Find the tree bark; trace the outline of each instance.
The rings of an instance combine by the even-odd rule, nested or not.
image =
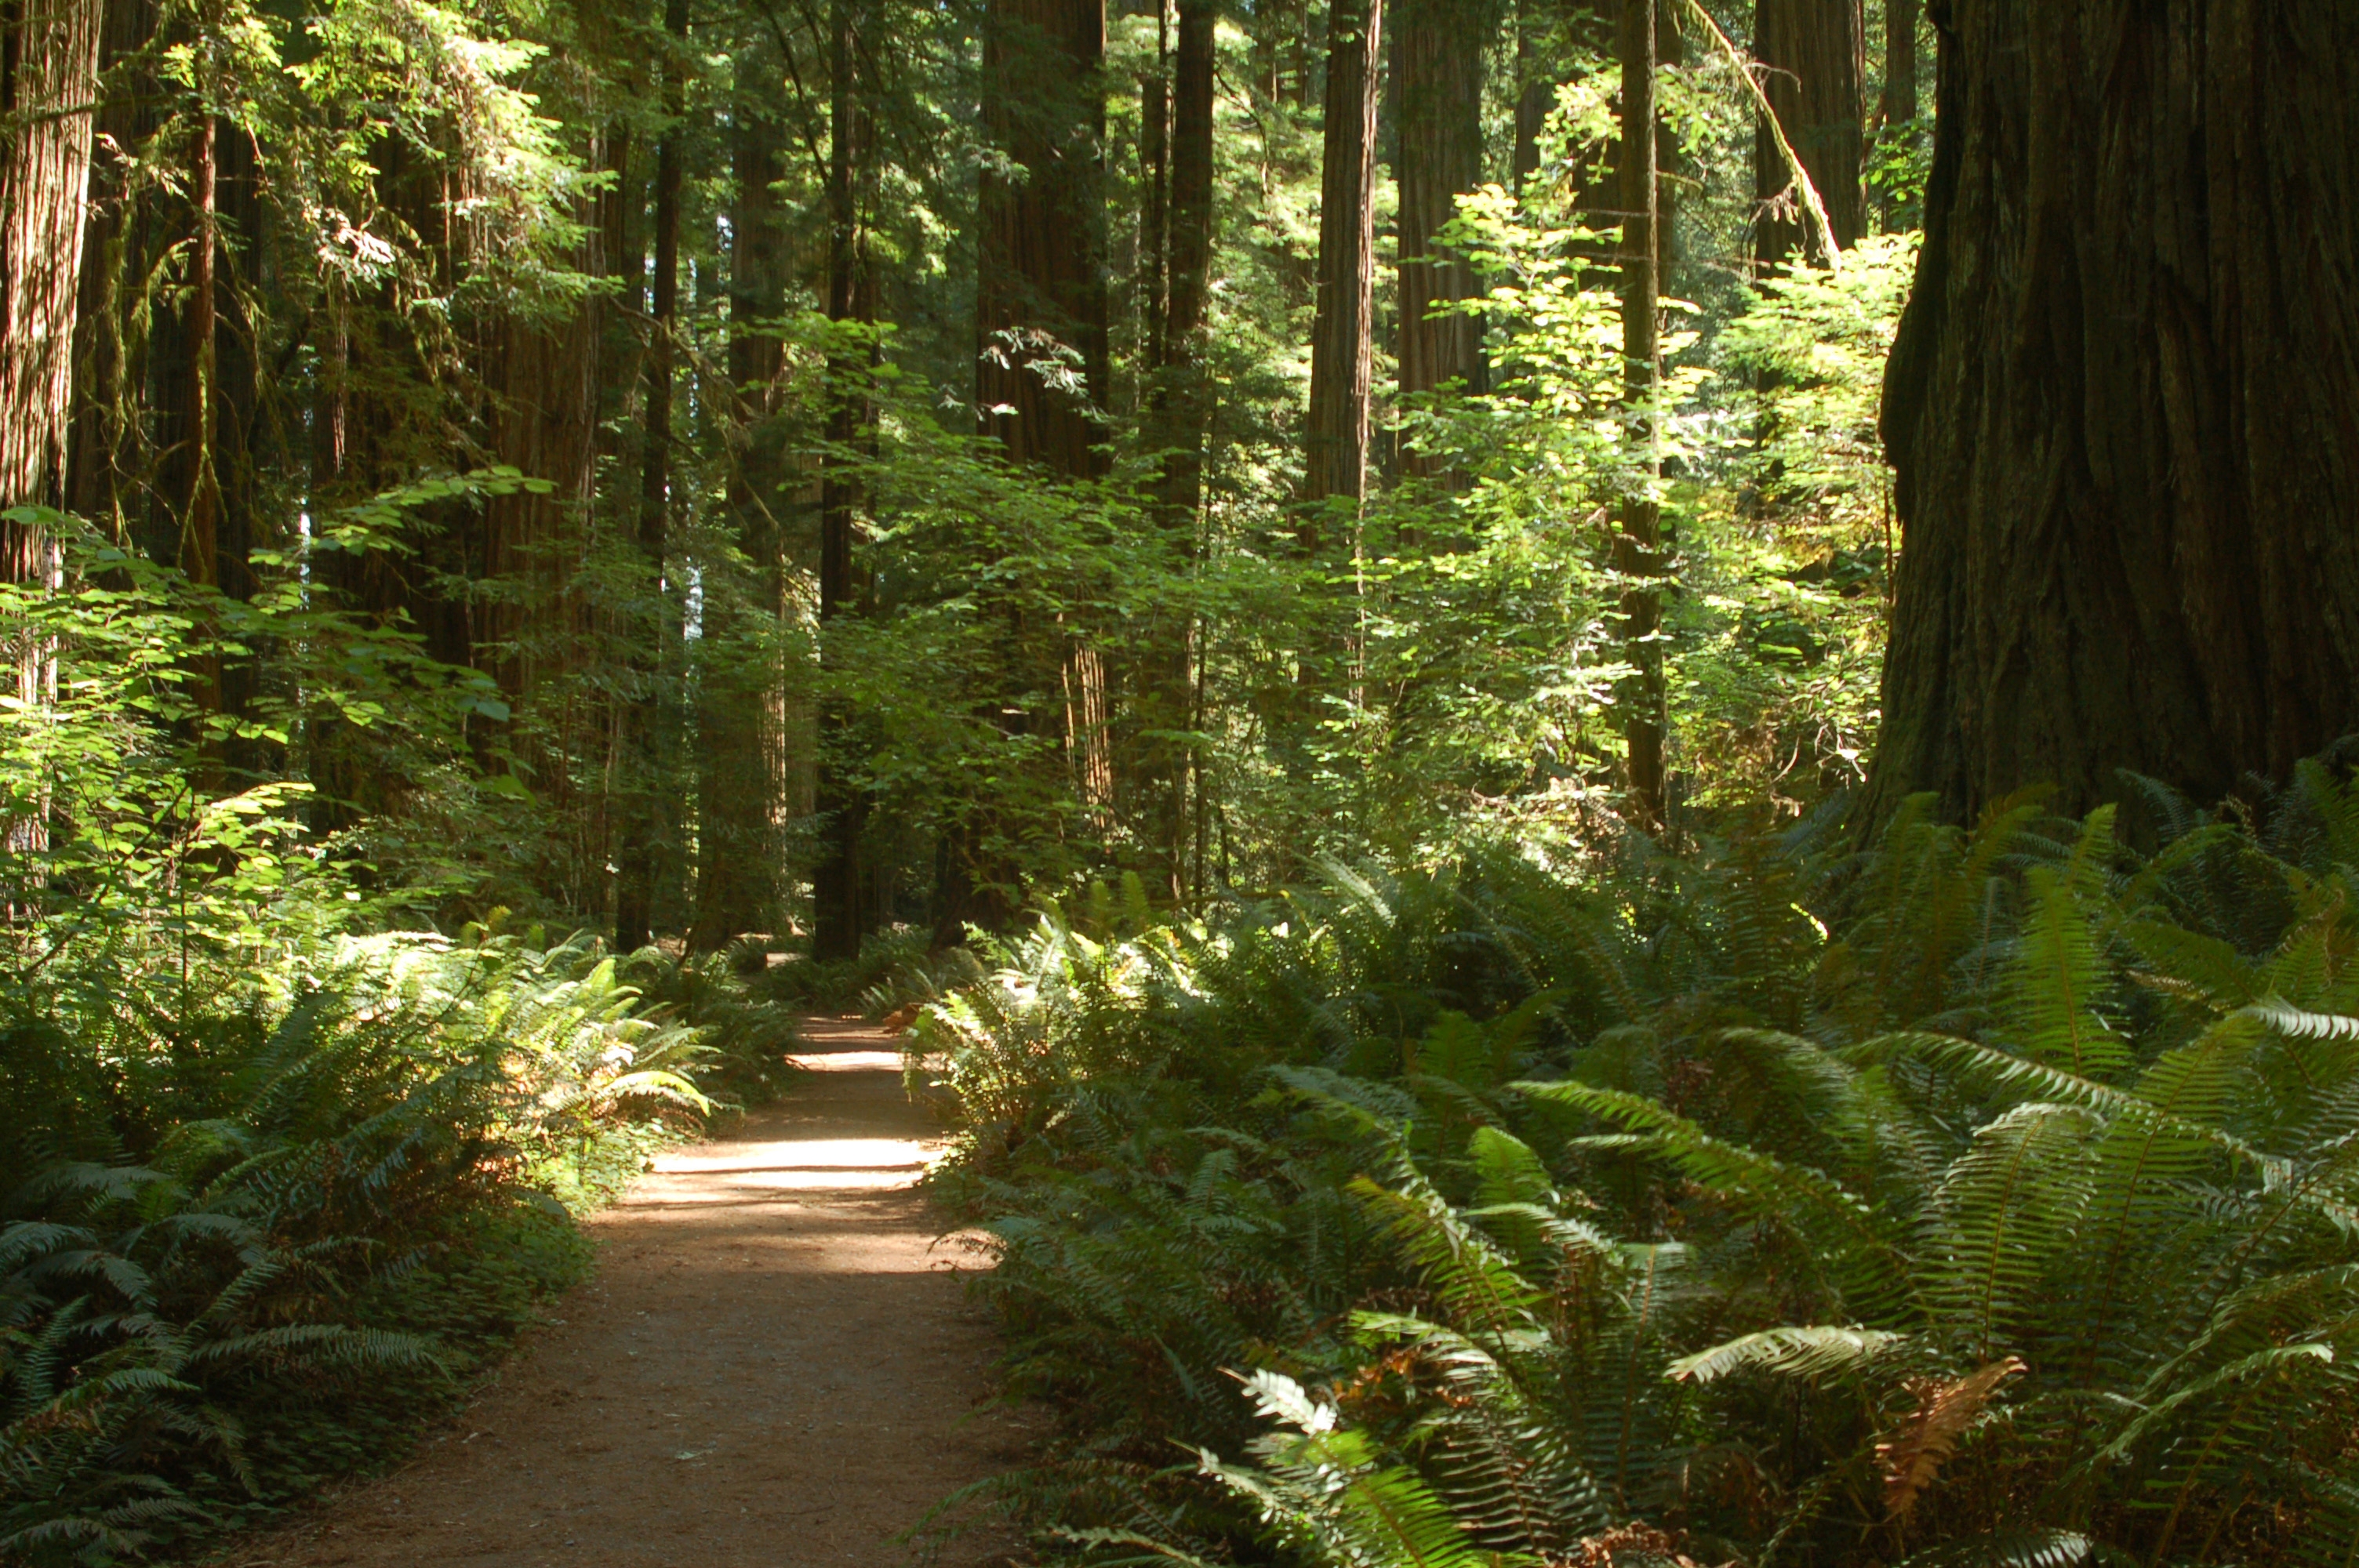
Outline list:
[[[1887,815],[1908,792],[1931,791],[1951,816],[1970,816],[2025,784],[2055,783],[2058,806],[2076,813],[2121,791],[2117,769],[2150,774],[2208,801],[2257,775],[2273,779],[2359,725],[2359,10],[2340,0],[1937,0],[1938,88],[1926,243],[1887,372],[1882,416],[1903,537],[1870,809]]]
[[[1484,48],[1494,25],[1486,0],[1399,0],[1394,18],[1393,66],[1397,103],[1398,387],[1405,399],[1458,383],[1469,393],[1481,394],[1486,385],[1480,319],[1461,313],[1433,314],[1437,309],[1478,293],[1471,266],[1437,244],[1437,237],[1454,217],[1456,198],[1482,183]],[[1437,464],[1412,451],[1405,454],[1404,469],[1411,474],[1439,475]]]
[[[1167,518],[1176,524],[1191,520],[1201,499],[1207,385],[1204,337],[1211,277],[1214,165],[1214,39],[1218,0],[1180,0],[1171,155],[1168,300],[1160,338],[1166,358],[1157,394],[1158,434],[1165,451],[1160,496]]]
[[[1862,0],[1756,0],[1754,51],[1768,102],[1826,207],[1837,246],[1850,249],[1867,231],[1863,175],[1864,110],[1864,36]],[[1814,265],[1826,265],[1807,218],[1789,193],[1791,174],[1768,128],[1756,133],[1755,189],[1760,210],[1755,231],[1754,257],[1764,267],[1783,264],[1800,249]]]
[[[1659,632],[1660,514],[1652,489],[1662,474],[1657,401],[1661,379],[1659,325],[1663,241],[1656,72],[1661,51],[1658,0],[1625,0],[1621,34],[1622,90],[1620,102],[1624,221],[1622,303],[1625,373],[1632,444],[1638,449],[1636,484],[1623,504],[1614,563],[1626,582],[1621,603],[1625,657],[1636,672],[1626,682],[1625,731],[1634,814],[1642,827],[1656,831],[1666,820],[1664,748],[1666,711]]]
[[[652,284],[640,492],[636,536],[647,608],[634,629],[636,673],[628,719],[632,771],[624,793],[628,808],[619,838],[615,947],[632,951],[652,940],[657,899],[669,879],[672,856],[669,806],[658,779],[669,764],[667,683],[671,674],[677,627],[666,576],[672,478],[673,389],[679,294],[679,224],[682,187],[688,21],[687,0],[666,0],[666,29],[675,46],[664,66],[665,131],[658,146],[655,183],[655,262]]]
[[[133,260],[143,228],[140,200],[134,196],[132,150],[151,132],[157,95],[144,70],[131,90],[113,92],[95,109],[89,202],[81,262],[71,444],[65,508],[100,524],[120,542],[144,503],[136,479],[125,467],[139,419],[125,384],[134,360],[133,345],[125,333],[124,278],[145,273]],[[156,26],[153,0],[102,0],[104,15],[97,61],[101,73],[146,49]]]
[[[0,6],[0,508],[63,503],[72,385],[72,359],[99,40],[103,9],[101,0],[8,0]],[[14,582],[38,581],[54,569],[49,543],[34,528],[0,524],[0,575]]]
[[[1373,174],[1380,77],[1383,0],[1332,0],[1325,92],[1321,223],[1309,413],[1306,424],[1304,501],[1314,505],[1334,497],[1361,498],[1364,492],[1369,416],[1373,262]],[[1315,543],[1316,519],[1305,524]]]
[[[1012,461],[1078,477],[1103,473],[1108,344],[1101,166],[1104,115],[1095,76],[1105,49],[1103,0],[989,0],[984,21],[984,119],[988,139],[1025,172],[1019,180],[986,169],[981,179],[979,211],[977,398],[984,434],[999,438]]]
[[[830,690],[820,708],[816,812],[821,823],[821,858],[814,871],[813,957],[817,961],[854,960],[869,923],[861,856],[868,798],[853,775],[850,756],[854,741],[853,716],[843,694]],[[854,558],[859,496],[856,480],[843,470],[865,418],[860,365],[850,345],[838,341],[829,361],[829,446],[821,490],[820,633],[824,675],[840,678],[845,674],[840,631],[863,607]],[[858,193],[860,110],[855,68],[858,38],[852,0],[835,0],[832,9],[831,152],[827,189],[828,237],[827,306],[830,321],[844,327],[858,321],[864,298]]]
[[[1886,0],[1885,21],[1885,78],[1880,96],[1879,118],[1886,128],[1903,126],[1917,118],[1919,103],[1917,38],[1923,0]]]

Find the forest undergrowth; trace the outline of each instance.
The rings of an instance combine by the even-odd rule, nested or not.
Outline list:
[[[54,680],[54,697],[11,709],[0,769],[8,827],[6,963],[0,966],[0,1561],[34,1567],[175,1555],[297,1501],[321,1481],[391,1461],[591,1260],[573,1217],[612,1197],[661,1144],[782,1084],[792,1015],[751,989],[723,955],[612,954],[602,941],[502,916],[438,923],[447,885],[394,883],[337,832],[303,785],[220,785],[241,735],[196,721],[184,698],[215,645],[189,630],[207,608],[119,555],[90,562],[91,586],[71,596],[10,588],[7,611]],[[247,623],[349,668],[403,645],[334,616],[261,607]],[[397,733],[432,722],[431,688],[384,719]]]
[[[1108,890],[995,952],[995,972],[929,1008],[911,1049],[947,1054],[961,1139],[935,1189],[986,1230],[1010,1395],[1049,1400],[1062,1424],[1043,1462],[946,1503],[939,1528],[989,1511],[1021,1520],[1049,1562],[1381,1565],[2328,1563],[2359,1550],[2359,1252],[2353,1237],[2359,789],[2321,761],[2256,812],[2203,813],[2149,780],[2124,781],[2137,849],[2109,806],[2077,822],[2047,816],[2036,794],[1995,806],[1971,830],[1941,826],[1919,799],[1867,843],[1831,808],[1795,825],[1733,829],[1675,853],[1634,832],[1571,869],[1502,849],[1416,875],[1332,869],[1324,886],[1176,924]]]

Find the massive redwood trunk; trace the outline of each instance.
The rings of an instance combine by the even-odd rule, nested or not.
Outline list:
[[[1103,0],[989,0],[984,29],[984,118],[990,141],[1025,172],[1010,178],[986,167],[980,187],[977,390],[984,433],[999,437],[1013,460],[1077,476],[1102,472],[1105,435],[1101,420],[1108,373],[1108,297],[1103,275],[1103,220],[1101,174],[1103,112],[1097,78],[1105,36]]]
[[[2134,769],[2212,798],[2252,773],[2272,776],[2359,725],[2359,7],[2340,0],[1948,0],[1931,7],[1940,36],[1935,157],[1916,287],[1887,369],[1883,418],[1904,537],[1872,805],[1886,812],[1908,791],[1933,790],[1950,814],[1970,814],[2022,785],[2052,780],[2074,811],[2117,792],[2116,769]]]
[[[1456,198],[1482,183],[1484,51],[1495,19],[1486,0],[1401,0],[1395,14],[1394,72],[1397,105],[1398,385],[1404,396],[1430,392],[1455,381],[1473,394],[1486,389],[1480,319],[1462,313],[1433,314],[1437,308],[1478,294],[1471,266],[1435,243],[1455,214]],[[1412,472],[1436,472],[1430,462],[1411,453],[1405,465]]]
[[[103,4],[99,0],[0,0],[0,508],[63,503],[72,374],[72,354]],[[46,549],[32,532],[9,524],[0,542],[0,576],[25,582],[47,569]]]
[[[1360,497],[1364,491],[1371,366],[1370,321],[1372,306],[1373,179],[1384,0],[1331,0],[1325,90],[1321,205],[1309,415],[1306,426],[1304,500],[1314,503],[1337,496]]]
[[[1866,230],[1863,171],[1864,114],[1864,36],[1861,0],[1756,0],[1755,50],[1767,99],[1825,204],[1837,245],[1848,250]],[[1756,226],[1755,256],[1765,265],[1783,263],[1799,248],[1823,265],[1805,211],[1788,194],[1791,173],[1767,126],[1756,132],[1756,198],[1765,205]]]

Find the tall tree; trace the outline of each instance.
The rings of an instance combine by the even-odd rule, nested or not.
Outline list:
[[[1544,64],[1553,52],[1552,32],[1558,8],[1550,0],[1516,0],[1515,99],[1511,173],[1514,192],[1521,197],[1527,181],[1539,169],[1541,153],[1540,139],[1546,118],[1554,107],[1557,83],[1555,73]]]
[[[851,754],[855,738],[848,699],[830,690],[821,705],[816,809],[821,827],[821,856],[814,871],[814,957],[821,961],[855,958],[868,921],[861,853],[867,812]],[[844,676],[839,634],[846,620],[861,611],[863,596],[853,571],[859,496],[856,480],[845,470],[864,419],[863,370],[854,344],[841,336],[831,346],[828,381],[830,453],[822,481],[820,577],[820,626],[825,674]],[[864,288],[858,197],[862,117],[856,72],[859,42],[853,0],[833,0],[831,12],[831,141],[826,202],[828,231],[827,308],[839,332],[858,323],[870,291]]]
[[[1664,744],[1667,717],[1660,642],[1660,510],[1653,490],[1662,475],[1658,402],[1662,373],[1659,319],[1665,235],[1657,74],[1663,50],[1659,0],[1625,0],[1618,43],[1622,71],[1619,104],[1623,221],[1621,302],[1630,437],[1638,455],[1636,481],[1622,505],[1614,563],[1626,582],[1621,603],[1625,656],[1633,670],[1623,697],[1629,778],[1636,816],[1650,831],[1666,820]]]
[[[1212,270],[1217,0],[1180,0],[1170,164],[1168,310],[1159,339],[1165,356],[1156,379],[1153,435],[1163,455],[1158,498],[1160,520],[1180,565],[1195,554],[1212,392],[1206,330]],[[1159,630],[1147,659],[1146,728],[1166,738],[1196,730],[1192,683],[1194,627],[1177,622]],[[1189,816],[1186,804],[1194,748],[1166,739],[1153,743],[1147,770],[1160,799],[1154,835],[1174,901],[1185,896]]]
[[[0,507],[63,503],[72,384],[72,356],[103,5],[100,0],[7,0],[0,5]],[[47,548],[36,532],[12,524],[0,542],[0,575],[12,581],[31,581],[48,569]]]
[[[665,128],[658,148],[654,191],[654,256],[636,542],[642,568],[644,610],[633,633],[636,673],[627,722],[632,773],[623,790],[626,806],[619,828],[615,945],[627,952],[651,940],[658,897],[671,870],[672,805],[657,782],[669,762],[667,691],[677,630],[667,576],[673,469],[673,399],[679,324],[680,213],[686,135],[687,0],[666,0],[665,30],[671,47],[662,67]]]
[[[1393,71],[1397,111],[1398,385],[1405,397],[1430,392],[1454,381],[1479,395],[1486,382],[1480,319],[1443,308],[1477,293],[1472,267],[1437,243],[1455,213],[1457,197],[1482,184],[1484,54],[1494,23],[1488,0],[1398,0],[1393,20]],[[1410,473],[1438,472],[1430,461],[1410,452],[1404,465]]]
[[[1176,520],[1192,516],[1201,497],[1204,427],[1208,416],[1204,332],[1211,286],[1214,178],[1215,32],[1218,0],[1180,0],[1170,160],[1168,286],[1165,318],[1158,337],[1164,351],[1157,388],[1158,437],[1165,449],[1161,497],[1168,515]]]
[[[1866,232],[1863,166],[1864,121],[1864,35],[1862,0],[1756,0],[1754,51],[1767,100],[1824,203],[1837,245],[1848,249]],[[1756,130],[1755,188],[1760,209],[1755,232],[1755,257],[1762,265],[1782,264],[1799,248],[1822,265],[1821,244],[1793,192],[1791,170],[1772,130],[1765,124]]]
[[[775,660],[785,562],[779,515],[785,504],[779,413],[786,358],[778,324],[786,304],[788,235],[777,186],[784,177],[785,130],[774,103],[781,72],[770,49],[741,42],[732,58],[737,74],[731,114],[727,368],[733,396],[727,503],[732,530],[752,579],[740,585],[720,571],[707,574],[696,678],[699,825],[693,945],[709,950],[768,924],[777,900],[786,784],[778,690],[784,673]]]
[[[1369,414],[1373,262],[1373,181],[1380,76],[1383,0],[1331,0],[1326,71],[1321,212],[1309,416],[1306,423],[1304,501],[1314,505],[1333,497],[1359,498],[1364,493]]]
[[[1152,370],[1165,363],[1163,339],[1169,282],[1169,205],[1170,184],[1170,8],[1166,0],[1152,0],[1156,9],[1157,50],[1154,61],[1140,78],[1140,196],[1136,236],[1140,353],[1145,364]]]
[[[1918,33],[1924,0],[1886,0],[1884,79],[1880,95],[1879,118],[1886,127],[1904,126],[1918,117],[1919,102]]]
[[[987,166],[979,193],[977,399],[985,433],[1000,438],[1012,460],[1080,477],[1103,471],[1108,343],[1101,168],[1104,113],[1097,74],[1104,52],[1104,0],[989,0],[984,21],[984,114],[986,133],[1021,172],[1013,178]]]
[[[1886,813],[1908,791],[1933,791],[1950,814],[1972,814],[2023,785],[2053,781],[2071,811],[2116,794],[2124,768],[2215,798],[2254,774],[2275,777],[2359,724],[2359,10],[2340,0],[2270,0],[2230,7],[2191,0],[2086,0],[2044,5],[1956,0],[1934,9],[1940,38],[1934,157],[1916,284],[1888,366],[1882,418],[1904,540],[1871,794]]]

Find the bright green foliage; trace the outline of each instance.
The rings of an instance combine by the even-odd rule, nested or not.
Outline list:
[[[571,1279],[584,1259],[565,1208],[596,1202],[636,1172],[672,1119],[710,1108],[692,1078],[712,1054],[698,1030],[648,1017],[594,945],[578,941],[545,950],[479,933],[472,943],[394,935],[307,946],[260,972],[234,973],[210,954],[189,976],[118,968],[107,1012],[28,1014],[16,1000],[0,1044],[0,1108],[18,1135],[0,1160],[0,1539],[16,1561],[103,1560],[289,1498],[336,1469],[372,1462],[461,1388],[453,1379],[529,1316],[531,1298]],[[60,983],[52,1002],[91,995]]]
[[[2252,829],[2136,784],[2160,847],[2141,856],[2116,842],[2110,808],[2072,825],[2011,805],[1971,832],[1932,827],[1914,806],[1863,856],[1821,826],[1736,838],[1675,860],[1636,841],[1575,891],[1506,858],[1234,912],[1212,925],[1079,934],[1051,921],[999,973],[931,1010],[921,1036],[949,1055],[970,1141],[944,1191],[989,1217],[1018,1388],[1052,1396],[1069,1421],[1060,1460],[987,1494],[1090,1561],[1569,1562],[1597,1552],[1745,1563],[2326,1562],[2359,1549],[2351,1210],[2359,1190],[2346,1139],[2359,1059],[2359,979],[2350,970],[2353,793],[2312,765]],[[1161,1454],[1167,1439],[1205,1450],[1210,1489]]]
[[[615,960],[593,939],[477,925],[451,937],[410,925],[465,875],[454,858],[428,887],[386,887],[363,856],[371,836],[313,827],[311,792],[283,782],[210,795],[200,784],[234,733],[198,712],[188,694],[204,658],[266,640],[300,648],[286,687],[259,695],[240,722],[271,744],[298,749],[326,713],[459,774],[458,730],[490,699],[488,682],[423,658],[410,636],[310,603],[296,570],[245,602],[190,589],[121,551],[92,546],[75,593],[0,589],[0,606],[55,676],[55,698],[11,706],[0,729],[0,876],[11,910],[0,965],[0,1557],[11,1563],[115,1562],[283,1507],[326,1476],[385,1461],[586,1259],[567,1211],[603,1202],[657,1147],[714,1108],[701,1082],[744,1092],[776,1085],[788,1023],[776,1010],[749,1003],[720,964],[680,964],[654,950]],[[352,516],[353,534],[398,515],[410,495]]]

